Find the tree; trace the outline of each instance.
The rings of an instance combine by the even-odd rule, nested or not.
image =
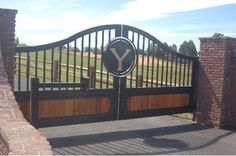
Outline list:
[[[19,38],[17,36],[15,39],[15,44],[18,45],[19,45]]]
[[[159,50],[159,56],[162,58],[166,58],[167,54],[167,50],[166,52],[165,47],[164,49],[160,47]],[[166,48],[169,48],[169,45],[165,42],[163,43]]]
[[[186,55],[187,55],[188,51],[188,43],[189,42],[185,41],[180,45],[179,49],[179,53]]]
[[[162,48],[162,47],[152,43],[150,43],[149,48],[149,55],[152,55],[153,52],[154,56],[162,58],[166,58],[165,59],[167,58],[167,54],[169,50],[168,51],[168,47],[170,49],[172,49],[177,52],[177,48],[176,44],[171,45],[173,46],[170,45],[170,47],[166,42],[162,43],[164,44],[164,48]],[[148,53],[148,46],[144,52],[144,55],[147,55]],[[142,50],[141,50],[137,52],[141,53],[139,54],[142,54]],[[155,45],[155,47],[152,46]]]
[[[162,56],[162,52],[163,50],[155,44],[155,47],[153,47],[153,44],[150,44],[149,47],[149,55],[152,55],[153,52],[154,56]],[[147,48],[145,53],[144,54],[144,55],[148,53],[147,50],[148,52],[148,48]],[[140,49],[139,48],[139,53],[142,54],[142,50]]]
[[[91,47],[90,49],[88,46],[84,48],[84,51],[87,52],[91,51]]]
[[[144,55],[153,55],[154,54],[155,56],[155,51],[157,50],[157,46],[153,47],[153,43],[151,42],[148,46],[144,52]],[[142,51],[141,49],[141,53],[142,55]],[[155,45],[155,44],[154,43],[154,45]],[[153,52],[153,50],[154,50],[154,51]]]
[[[191,39],[188,44],[189,44],[189,52],[190,56],[197,56],[198,54],[194,43]]]
[[[19,38],[17,36],[14,41],[15,46],[18,47],[25,47],[28,46],[24,43],[20,43]]]
[[[173,44],[171,47],[171,49],[177,52],[177,45]]]
[[[179,49],[179,53],[190,56],[197,56],[197,52],[194,42],[191,40],[188,41],[190,42],[185,41],[180,45]]]

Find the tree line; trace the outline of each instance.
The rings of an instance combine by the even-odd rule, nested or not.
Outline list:
[[[196,47],[193,41],[192,40],[186,41],[185,41],[180,45],[179,50],[176,44],[169,45],[165,42],[163,43],[165,47],[167,47],[173,50],[174,51],[184,55],[193,56],[197,56],[198,54]],[[157,46],[153,47],[153,44],[150,44],[149,47],[144,50],[140,49],[138,49],[138,53],[141,54],[148,55],[146,54],[152,55],[151,52],[154,51],[154,56],[157,56],[162,58],[166,58],[167,56],[167,52],[166,50],[162,48]],[[17,47],[23,47],[28,46],[24,43],[20,43],[19,39],[17,36],[15,39],[15,43]],[[84,51],[86,52],[91,51],[95,52],[95,48],[91,47],[84,47]],[[98,53],[101,53],[102,51],[102,47],[96,49]],[[69,47],[71,51],[74,51],[74,47],[71,46]],[[76,51],[79,52],[82,50],[76,47]],[[62,46],[62,49],[66,49],[67,48],[64,44],[64,46]]]
[[[154,55],[163,58],[167,57],[167,52],[166,48],[170,48],[171,49],[176,52],[180,53],[184,55],[193,56],[197,56],[198,54],[197,49],[196,51],[196,47],[193,41],[192,40],[186,41],[185,41],[180,45],[179,50],[176,44],[169,45],[165,42],[163,43],[165,48],[159,47],[156,45],[154,48],[152,43],[149,47],[149,48],[146,49],[145,52],[144,52],[141,50],[138,51],[138,53],[143,54],[143,53],[146,55],[150,52],[154,51]],[[151,53],[148,55],[152,55]]]

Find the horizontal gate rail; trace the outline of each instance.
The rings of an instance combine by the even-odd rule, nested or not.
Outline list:
[[[37,86],[36,87],[45,89],[46,88],[68,88],[66,89],[70,88],[74,88],[78,87],[82,89],[86,89],[85,90],[88,88],[88,84],[89,78],[87,77],[82,77],[81,79],[81,83],[64,82],[60,82],[46,83],[48,82],[42,83],[37,83]],[[37,79],[38,81],[40,80],[38,79]],[[33,85],[32,87],[34,87]]]
[[[38,97],[40,100],[44,100],[63,99],[77,99],[81,98],[98,97],[109,96],[109,94],[114,94],[114,91],[110,89],[97,89],[95,90],[62,90],[56,90],[50,91],[52,90],[46,91],[48,90],[42,91],[38,91]]]
[[[128,88],[126,89],[126,93],[125,93],[127,96],[132,95],[142,95],[159,94],[165,94],[182,93],[187,93],[192,94],[193,92],[193,88],[191,87],[167,87],[163,88],[138,88],[132,89]]]
[[[129,112],[123,112],[121,116],[120,115],[120,120],[129,119],[140,118],[147,117],[151,117],[165,115],[170,115],[182,113],[189,113],[193,112],[193,111],[192,107],[188,106],[187,107],[179,108],[167,108],[151,110],[136,111],[131,113]]]

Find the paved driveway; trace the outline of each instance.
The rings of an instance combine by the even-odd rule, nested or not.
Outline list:
[[[157,117],[128,120],[105,122],[85,124],[46,128],[41,128],[40,130],[48,139],[53,148],[54,154],[88,154],[92,155],[127,154],[125,155],[134,154],[185,154],[236,154],[236,133],[231,131],[209,128],[192,122],[192,121],[171,116],[163,116]]]

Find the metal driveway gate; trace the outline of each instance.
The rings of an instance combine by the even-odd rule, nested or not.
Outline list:
[[[80,123],[112,120],[134,118],[186,112],[193,112],[195,108],[197,58],[179,54],[163,44],[157,39],[151,35],[137,28],[125,25],[104,25],[85,30],[74,35],[66,39],[56,42],[44,45],[29,47],[16,47],[16,62],[15,91],[16,99],[22,110],[26,118],[32,122],[36,127],[42,127]]]

